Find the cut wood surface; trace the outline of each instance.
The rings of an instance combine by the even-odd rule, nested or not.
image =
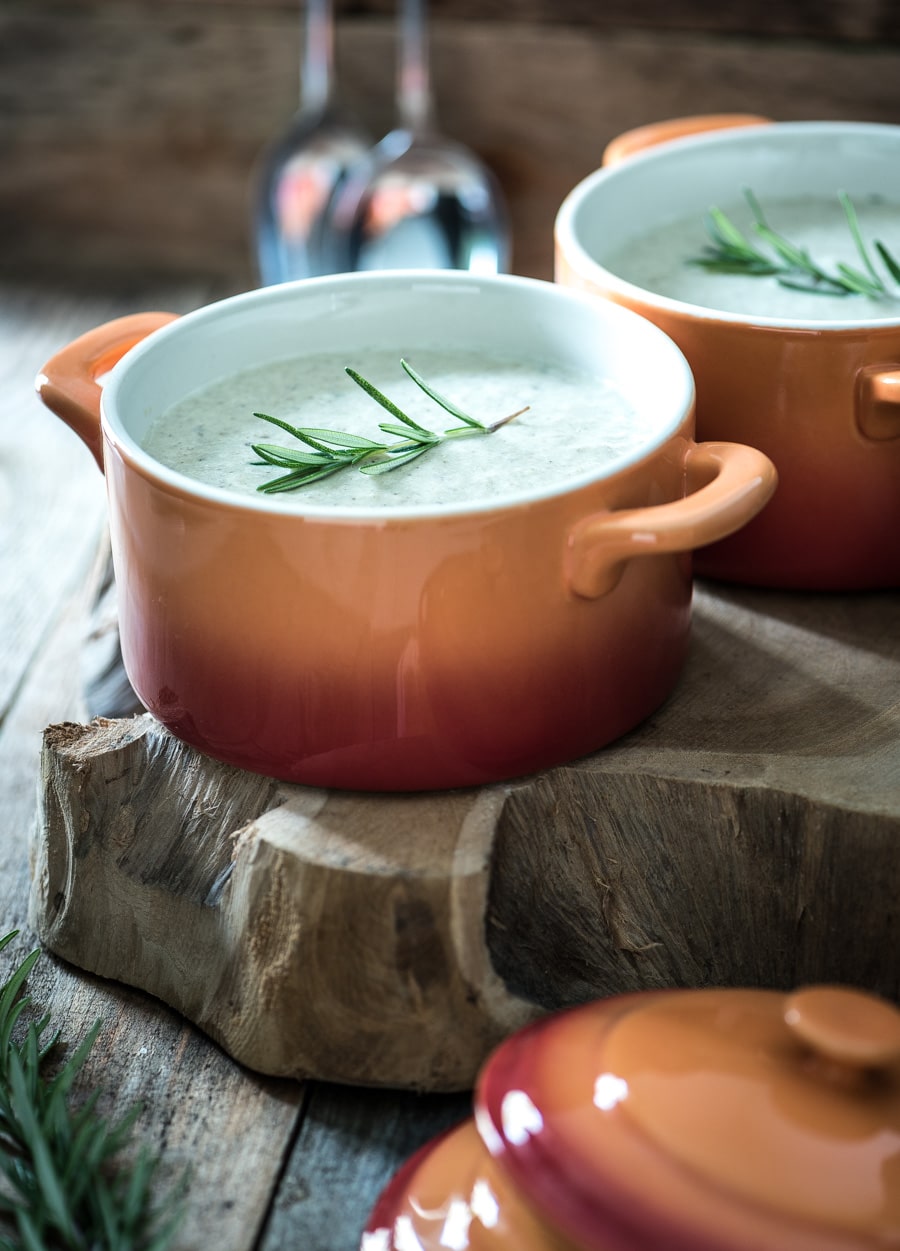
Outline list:
[[[50,948],[86,969],[152,991],[218,1039],[238,1060],[270,1074],[423,1089],[469,1089],[482,1060],[502,1038],[536,1014],[505,990],[492,969],[484,941],[489,852],[503,792],[486,790],[419,797],[372,798],[287,786],[218,764],[178,743],[148,714],[137,721],[96,722],[89,728],[61,725],[45,734],[41,819],[34,860],[34,916],[39,936]]]
[[[150,991],[181,1011],[245,1064],[270,1074],[436,1090],[465,1089],[496,1042],[539,1012],[607,994],[664,986],[747,985],[788,988],[805,983],[838,980],[900,999],[900,928],[894,903],[900,889],[900,595],[810,596],[706,586],[697,593],[692,653],[681,682],[664,708],[627,738],[590,758],[501,786],[426,795],[360,795],[284,785],[213,761],[172,738],[151,716],[53,726],[45,733],[33,900],[35,927],[48,947],[88,970]]]

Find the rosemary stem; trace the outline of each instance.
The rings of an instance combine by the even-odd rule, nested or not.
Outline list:
[[[881,241],[873,246],[898,290],[891,290],[877,268],[863,237],[857,213],[849,196],[842,190],[838,195],[852,240],[864,268],[860,269],[842,262],[837,265],[835,272],[829,272],[812,258],[809,252],[772,228],[757,198],[748,187],[743,191],[753,217],[753,232],[769,250],[763,250],[750,241],[720,208],[712,206],[705,222],[711,241],[700,255],[688,261],[711,272],[738,274],[750,277],[773,276],[780,285],[813,294],[864,295],[874,299],[900,300],[900,265]]]
[[[275,465],[292,471],[257,487],[263,493],[278,493],[294,490],[351,466],[370,476],[379,475],[409,463],[433,448],[450,440],[493,433],[528,410],[526,406],[490,424],[483,423],[465,412],[425,381],[406,360],[400,360],[403,370],[429,398],[464,424],[439,432],[431,431],[415,421],[373,384],[352,368],[346,367],[346,374],[371,398],[401,423],[381,422],[378,427],[383,433],[399,436],[399,441],[392,443],[379,442],[345,432],[309,427],[297,427],[260,411],[253,415],[285,430],[314,451],[299,452],[273,444],[253,444],[253,449],[263,463]]]

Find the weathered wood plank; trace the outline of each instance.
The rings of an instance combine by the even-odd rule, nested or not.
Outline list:
[[[824,4],[809,5],[808,0],[787,0],[775,7],[764,0],[735,0],[727,6],[710,4],[705,0],[680,0],[676,6],[665,0],[610,0],[602,5],[593,0],[431,0],[429,8],[434,21],[500,21],[545,25],[554,24],[591,28],[630,27],[739,33],[767,36],[797,35],[819,39],[828,38],[877,41],[900,40],[900,15],[890,0],[829,0]],[[342,20],[376,16],[392,19],[397,9],[394,0],[336,0],[335,13]],[[228,0],[229,7],[258,11],[267,9],[295,15],[302,6],[301,0]],[[223,0],[193,0],[194,6],[224,7]],[[184,0],[160,0],[185,11]],[[96,0],[69,0],[83,5],[96,4]],[[119,0],[104,0],[109,9]]]
[[[311,1082],[311,1096],[301,1130],[290,1157],[259,1251],[279,1251],[292,1246],[308,1251],[358,1251],[362,1231],[376,1199],[394,1172],[415,1150],[443,1130],[463,1120],[471,1111],[470,1095],[422,1095],[371,1090],[353,1090]]]
[[[0,176],[0,265],[10,272],[99,272],[135,275],[157,270],[218,275],[240,287],[255,283],[250,234],[250,192],[262,146],[284,128],[297,103],[301,26],[292,8],[182,3],[150,6],[124,1],[83,7],[9,6],[0,12],[5,110],[0,116],[0,142],[5,154]],[[900,47],[881,44],[840,45],[781,39],[766,41],[681,32],[534,24],[497,15],[496,20],[436,21],[431,45],[440,128],[478,152],[497,173],[510,203],[514,234],[513,270],[550,278],[553,216],[568,190],[598,163],[606,143],[622,130],[664,117],[711,111],[759,112],[778,118],[854,118],[895,122],[900,113]],[[390,22],[355,15],[342,24],[338,40],[339,78],[350,106],[378,137],[393,120],[394,37]],[[872,14],[871,5],[841,11]]]

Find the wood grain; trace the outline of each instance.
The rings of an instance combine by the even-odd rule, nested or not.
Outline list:
[[[307,1251],[358,1251],[360,1234],[378,1196],[397,1168],[423,1144],[471,1113],[471,1098],[466,1094],[425,1095],[406,1092],[350,1089],[313,1083],[300,1142],[289,1160],[259,1251],[279,1251],[294,1246]],[[355,1240],[348,1231],[356,1230]]]
[[[428,796],[355,796],[285,785],[217,763],[183,746],[147,715],[133,720],[50,727],[45,735],[33,869],[32,913],[41,942],[81,967],[153,992],[218,1040],[238,1060],[267,1074],[417,1089],[468,1089],[484,1057],[509,1033],[535,1016],[533,1009],[505,991],[492,969],[483,941],[490,847],[504,792],[489,789]]]
[[[0,10],[0,40],[6,108],[0,114],[0,269],[21,273],[115,275],[116,280],[162,272],[213,276],[240,287],[255,285],[250,214],[257,163],[264,148],[287,124],[297,104],[301,31],[294,6],[184,2],[150,6],[127,1],[61,7],[35,0]],[[855,26],[878,42],[842,43],[781,38],[765,41],[706,31],[549,23],[529,6],[461,20],[436,20],[431,44],[440,128],[479,153],[497,173],[510,205],[514,235],[513,270],[521,274],[551,277],[553,217],[566,193],[598,164],[606,143],[622,130],[664,117],[719,111],[756,112],[779,118],[847,118],[893,122],[900,120],[900,48],[874,32],[896,19],[896,7],[877,3],[809,7],[797,4],[793,11],[833,32]],[[339,28],[339,79],[350,109],[379,138],[393,122],[394,35],[389,21],[354,8]],[[720,5],[708,22],[726,22],[734,7]],[[773,22],[788,9],[773,6]]]
[[[435,21],[493,22],[497,20],[535,25],[564,25],[595,29],[629,27],[739,33],[757,36],[794,35],[823,39],[900,41],[900,18],[891,0],[831,0],[824,4],[811,4],[806,0],[786,0],[775,7],[760,0],[736,0],[728,5],[711,5],[704,0],[680,0],[676,5],[667,0],[616,0],[600,5],[594,0],[431,0],[429,11]],[[396,7],[392,0],[335,0],[335,14],[343,22],[366,17],[394,18]],[[258,11],[266,9],[294,15],[304,6],[296,0],[228,0],[228,7]],[[193,7],[224,8],[223,0],[193,0]],[[165,3],[186,11],[185,0],[158,0],[158,6]],[[84,6],[96,4],[96,0],[69,0]],[[107,12],[121,0],[104,0]]]

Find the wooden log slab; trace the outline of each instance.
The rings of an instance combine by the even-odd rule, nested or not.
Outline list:
[[[174,740],[149,715],[52,726],[44,734],[39,816],[32,847],[32,922],[45,945],[80,967],[149,991],[182,1012],[242,1063],[269,1074],[432,1090],[466,1089],[500,1038],[540,1013],[610,993],[661,986],[747,985],[781,987],[836,980],[900,999],[900,594],[797,595],[705,585],[696,594],[692,649],[682,680],[664,707],[625,739],[587,759],[506,785],[428,795],[359,795],[291,786],[221,765]]]

